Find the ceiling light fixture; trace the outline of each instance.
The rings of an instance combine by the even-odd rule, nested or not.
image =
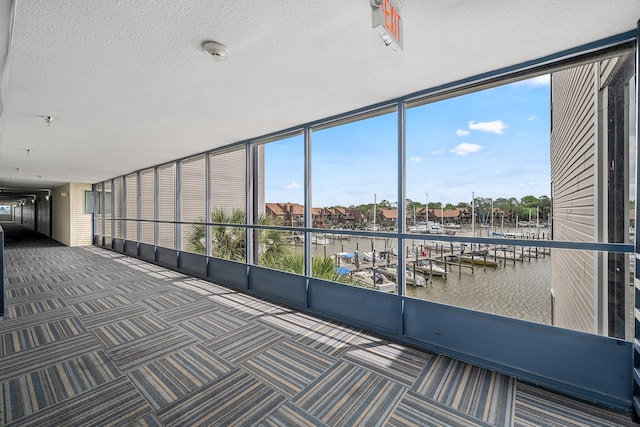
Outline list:
[[[227,58],[229,54],[228,49],[223,45],[217,42],[213,41],[205,41],[202,45],[202,49],[210,56],[217,60],[223,60]]]
[[[55,119],[53,116],[43,116],[44,121],[46,122],[47,126],[50,126],[51,124]]]

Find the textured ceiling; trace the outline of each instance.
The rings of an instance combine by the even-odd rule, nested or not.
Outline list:
[[[0,140],[0,187],[51,187],[67,182],[95,182],[148,166],[283,129],[485,72],[544,56],[635,29],[640,13],[639,0],[429,0],[406,0],[400,3],[404,27],[404,51],[398,54],[386,48],[371,26],[370,0],[281,1],[161,0],[17,0],[10,60],[6,58],[13,1],[0,2],[0,72],[3,77]],[[225,61],[214,61],[199,48],[204,40],[215,40],[227,45],[231,56]],[[48,126],[42,116],[56,117]]]

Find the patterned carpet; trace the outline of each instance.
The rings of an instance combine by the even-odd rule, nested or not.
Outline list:
[[[218,426],[222,425],[261,426],[613,426],[634,425],[627,416],[545,391],[500,374],[442,356],[399,345],[340,324],[323,320],[97,247],[65,247],[15,225],[3,224],[7,236],[5,259],[5,317],[0,323],[0,379],[2,398],[0,422],[8,426]]]

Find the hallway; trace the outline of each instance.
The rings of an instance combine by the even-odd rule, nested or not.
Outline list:
[[[7,426],[133,425],[146,426],[247,425],[281,426],[314,425],[320,426],[387,425],[515,426],[568,425],[613,426],[632,425],[629,415],[586,404],[481,368],[390,342],[351,327],[313,317],[212,283],[96,247],[68,247],[11,223],[2,223],[5,233],[5,315],[0,324],[0,377],[3,403],[0,420]]]

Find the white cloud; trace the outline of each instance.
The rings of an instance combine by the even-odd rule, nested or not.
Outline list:
[[[420,162],[422,161],[422,157],[420,156],[412,156],[414,157],[410,157],[410,161],[415,162]]]
[[[457,155],[466,155],[480,151],[483,147],[481,145],[475,144],[465,143],[461,143],[454,148],[449,151]]]
[[[503,134],[503,130],[508,127],[500,120],[496,120],[489,122],[479,122],[471,121],[467,124],[469,124],[469,129],[474,130],[478,130],[484,132],[499,134]]]
[[[288,190],[293,190],[302,188],[302,187],[299,183],[295,182],[293,182],[283,187],[286,188]]]
[[[470,131],[466,130],[459,129],[456,131],[456,135],[461,136],[466,136],[470,134]]]
[[[524,80],[514,83],[516,85],[523,85],[535,87],[546,87],[550,86],[550,75],[544,75],[540,76]]]
[[[440,155],[445,153],[445,150],[443,149],[439,149],[441,150],[435,150],[431,151],[431,154],[434,155]]]
[[[529,121],[533,121],[538,119],[538,117],[534,115],[532,115],[528,117],[527,120]]]

